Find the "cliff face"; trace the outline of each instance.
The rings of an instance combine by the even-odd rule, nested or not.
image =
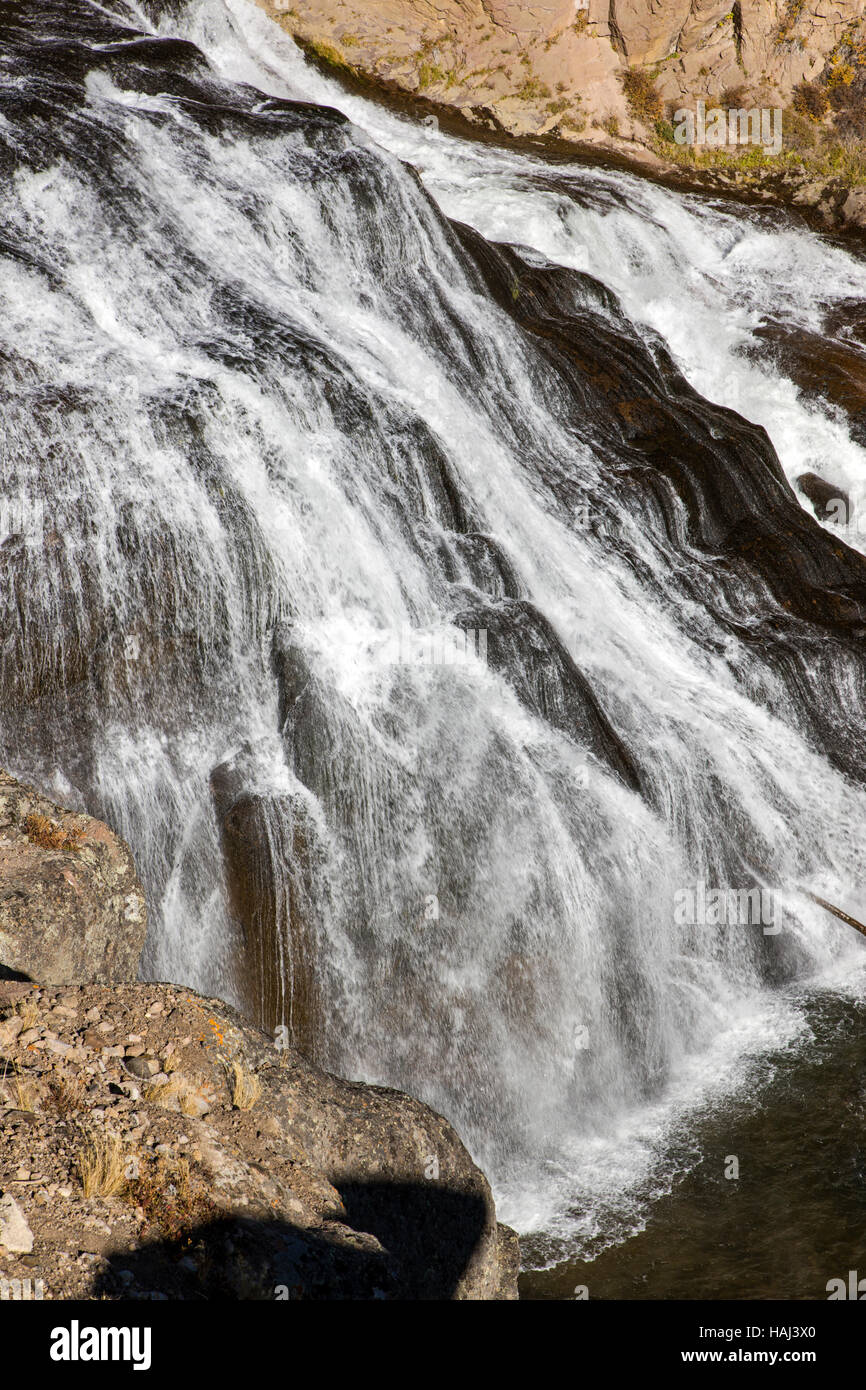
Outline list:
[[[375,81],[460,111],[466,118],[521,136],[553,134],[608,144],[613,138],[642,139],[649,133],[647,121],[624,97],[621,78],[630,66],[651,67],[659,95],[667,102],[690,104],[698,98],[723,99],[726,92],[737,92],[731,105],[789,105],[796,84],[816,78],[841,59],[845,43],[866,41],[862,0],[672,0],[551,0],[546,4],[523,4],[505,0],[270,0],[258,0],[270,15],[298,40],[331,64],[342,64]]]

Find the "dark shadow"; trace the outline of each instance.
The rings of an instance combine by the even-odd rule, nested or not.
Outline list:
[[[92,1297],[100,1299],[152,1299],[154,1295],[172,1300],[451,1300],[485,1227],[485,1204],[479,1197],[429,1184],[356,1183],[340,1188],[347,1212],[342,1224],[327,1222],[312,1231],[285,1221],[232,1216],[204,1223],[182,1233],[111,1254],[97,1281]]]
[[[0,962],[0,981],[4,981],[26,983],[32,983],[31,977],[24,973],[6,966]]]
[[[480,1196],[440,1187],[433,1181],[422,1184],[357,1183],[341,1185],[339,1190],[346,1209],[348,1224],[357,1230],[371,1233],[399,1260],[402,1297],[422,1299],[452,1298],[484,1230],[486,1218],[485,1204]]]

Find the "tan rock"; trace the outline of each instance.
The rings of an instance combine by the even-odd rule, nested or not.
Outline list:
[[[100,821],[65,810],[0,770],[0,966],[8,972],[47,984],[70,983],[78,979],[108,980],[135,979],[146,932],[146,904],[128,846]]]
[[[4,1194],[0,1199],[0,1246],[13,1253],[28,1254],[33,1250],[34,1238],[24,1214],[17,1201],[9,1194]]]

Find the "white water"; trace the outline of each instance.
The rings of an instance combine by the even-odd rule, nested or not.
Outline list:
[[[806,745],[794,719],[774,717],[744,694],[728,665],[750,661],[731,638],[723,659],[700,640],[707,616],[661,600],[604,540],[576,529],[555,505],[546,477],[567,472],[579,495],[607,495],[604,458],[568,427],[524,337],[469,283],[452,244],[395,157],[412,159],[443,212],[596,275],[619,294],[630,317],[662,333],[694,386],[767,427],[790,475],[823,459],[857,497],[866,484],[863,456],[831,414],[799,404],[793,388],[736,353],[764,311],[815,323],[821,296],[864,294],[864,265],[804,233],[778,232],[614,173],[558,171],[610,201],[588,207],[535,185],[541,166],[415,127],[336,91],[250,3],[203,0],[166,31],[192,38],[224,76],[271,93],[343,106],[356,128],[333,137],[374,196],[360,209],[346,180],[297,133],[264,144],[203,132],[169,96],[142,97],[95,73],[88,82],[91,119],[127,140],[126,179],[141,201],[129,225],[110,220],[105,203],[72,166],[20,172],[5,211],[20,235],[59,270],[60,286],[19,262],[3,262],[1,345],[88,405],[36,426],[24,394],[9,407],[18,469],[46,467],[60,438],[65,466],[51,478],[60,539],[33,592],[34,613],[60,643],[59,593],[85,554],[97,553],[94,592],[81,597],[76,622],[118,633],[120,667],[161,637],[219,654],[165,706],[111,702],[92,738],[96,788],[104,810],[132,843],[154,906],[147,973],[230,993],[234,953],[208,778],[216,764],[233,759],[247,785],[314,827],[325,882],[317,921],[335,1067],[413,1090],[452,1117],[498,1187],[503,1218],[577,1243],[641,1219],[633,1194],[656,1191],[668,1133],[690,1106],[743,1081],[750,1056],[798,1032],[797,999],[764,988],[755,927],[722,934],[672,925],[671,887],[732,870],[741,844],[770,845],[780,885],[807,881],[835,900],[855,901],[866,798]],[[429,460],[439,450],[479,531],[493,538],[590,683],[638,766],[651,771],[661,813],[623,786],[587,749],[526,710],[505,678],[478,661],[455,667],[393,666],[393,636],[412,625],[444,631],[475,585],[443,512]],[[843,971],[858,949],[836,924],[792,892],[776,905],[804,976]],[[294,769],[285,757],[268,645],[275,625],[286,624],[311,676]],[[163,411],[178,400],[198,415],[203,462],[190,468],[190,438],[170,434]],[[664,591],[659,548],[635,514],[618,521]],[[122,515],[153,549],[131,561],[116,528]],[[57,758],[56,787],[76,791],[75,774]],[[802,288],[780,262],[780,249],[797,255]],[[226,286],[258,315],[236,319]]]
[[[855,520],[866,511],[866,451],[851,440],[847,424],[833,406],[801,399],[797,388],[771,364],[757,365],[741,356],[764,317],[818,331],[823,310],[839,302],[866,299],[866,260],[804,230],[781,226],[775,217],[731,209],[725,202],[681,195],[625,173],[558,165],[553,170],[538,160],[449,137],[427,123],[407,121],[346,92],[307,64],[294,44],[249,0],[228,0],[218,9],[206,2],[193,11],[191,34],[226,75],[275,94],[330,104],[343,111],[383,147],[414,166],[444,214],[473,226],[488,239],[533,248],[553,262],[592,274],[617,294],[632,321],[660,333],[687,380],[707,399],[727,406],[767,430],[792,485],[800,473],[813,470],[850,494],[851,524],[832,528],[855,548],[866,551],[866,529]],[[543,187],[553,177],[558,188]]]

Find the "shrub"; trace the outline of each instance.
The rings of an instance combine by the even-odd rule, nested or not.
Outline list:
[[[41,814],[31,813],[25,818],[24,831],[29,841],[47,849],[58,849],[73,852],[81,848],[80,842],[85,833],[83,829],[68,830]]]
[[[193,1183],[188,1159],[163,1156],[156,1159],[144,1155],[138,1166],[138,1175],[128,1185],[126,1196],[131,1205],[142,1208],[148,1223],[160,1229],[165,1237],[183,1244],[188,1243],[196,1227],[213,1218],[216,1208],[205,1187]]]
[[[824,86],[814,82],[802,82],[794,88],[793,107],[796,112],[816,121],[821,120],[826,114],[830,104],[827,91]]]
[[[647,125],[652,125],[655,121],[663,118],[663,105],[651,74],[644,69],[630,68],[622,76],[622,84],[624,93],[630,109],[635,118]]]

